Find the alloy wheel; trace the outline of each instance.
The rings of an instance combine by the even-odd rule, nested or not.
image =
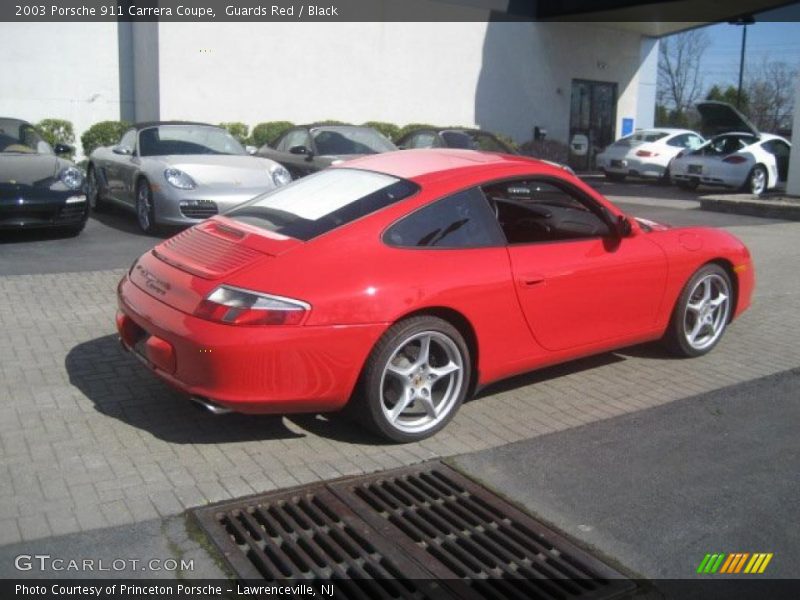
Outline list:
[[[399,343],[384,367],[380,385],[380,404],[385,418],[393,427],[404,433],[419,434],[433,429],[448,416],[457,403],[465,383],[463,358],[456,343],[444,333],[433,331],[423,331],[406,338]]]
[[[750,192],[755,195],[760,195],[766,190],[767,178],[765,170],[761,167],[755,167],[750,178]]]
[[[151,222],[152,202],[149,187],[147,183],[142,182],[138,187],[136,206],[137,219],[142,230],[146,232],[151,230]]]
[[[730,291],[728,282],[717,273],[710,273],[697,281],[689,296],[684,315],[684,333],[686,341],[690,347],[700,352],[713,345],[723,332],[728,320],[730,309]]]

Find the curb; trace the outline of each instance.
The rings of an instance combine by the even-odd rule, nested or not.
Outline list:
[[[785,199],[781,197],[774,197],[774,199],[761,199],[748,194],[733,194],[729,195],[719,196],[711,195],[698,198],[702,210],[767,218],[800,221],[800,201]]]

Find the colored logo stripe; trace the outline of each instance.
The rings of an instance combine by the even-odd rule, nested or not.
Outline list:
[[[757,574],[764,573],[767,566],[773,557],[773,553],[733,553],[729,554],[723,553],[708,553],[704,557],[697,569],[696,573],[709,574],[714,574],[718,572],[722,574],[736,574],[740,573],[753,574]]]

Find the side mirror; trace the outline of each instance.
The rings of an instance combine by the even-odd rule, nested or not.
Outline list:
[[[69,155],[74,153],[74,147],[64,143],[58,143],[54,146],[53,150],[56,155]]]
[[[630,221],[627,216],[623,215],[619,215],[615,222],[615,231],[618,237],[622,238],[630,236],[632,231],[632,226]]]
[[[292,154],[299,155],[309,155],[310,153],[309,149],[301,144],[296,146],[292,146],[288,151]]]
[[[121,155],[131,155],[132,153],[131,149],[127,147],[119,146],[114,146],[112,149],[113,153]]]
[[[245,148],[248,155],[254,155],[257,153],[258,149],[257,147],[250,145],[245,146]]]

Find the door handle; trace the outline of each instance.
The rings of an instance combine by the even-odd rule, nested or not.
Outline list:
[[[529,287],[537,285],[543,283],[545,279],[544,275],[532,273],[530,274],[526,274],[519,277],[518,280],[519,285],[523,287]]]

